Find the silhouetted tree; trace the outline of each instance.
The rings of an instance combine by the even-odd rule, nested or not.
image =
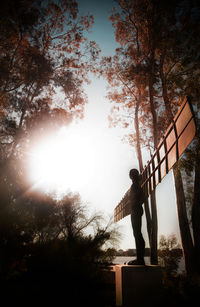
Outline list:
[[[78,6],[76,1],[47,1],[43,2],[39,1],[17,1],[9,0],[3,6],[1,12],[1,27],[0,42],[1,54],[0,61],[1,65],[0,86],[0,101],[1,119],[0,138],[1,144],[5,150],[1,152],[3,158],[10,156],[15,151],[20,149],[19,143],[26,138],[26,145],[29,139],[27,134],[27,130],[34,129],[36,122],[45,120],[46,122],[59,121],[69,123],[73,116],[83,117],[83,108],[87,100],[83,88],[83,82],[87,82],[87,74],[95,59],[98,54],[99,50],[94,42],[88,42],[84,35],[84,31],[86,31],[93,25],[93,17],[90,15],[82,17],[78,17]],[[45,130],[45,125],[40,125],[40,129]],[[59,98],[58,92],[62,93],[62,98]]]
[[[103,287],[102,272],[102,266],[110,263],[115,255],[114,250],[119,234],[114,224],[110,222],[105,223],[101,214],[97,214],[89,215],[86,207],[82,202],[78,194],[71,194],[67,195],[61,200],[57,201],[51,197],[39,192],[22,188],[23,193],[19,193],[20,189],[11,183],[8,185],[6,181],[5,187],[1,186],[0,229],[0,246],[1,250],[0,263],[0,280],[8,296],[10,290],[13,300],[18,301],[19,296],[22,303],[33,296],[33,301],[42,300],[50,301],[56,298],[61,301],[67,294],[68,298],[73,299],[74,291],[78,291],[81,297],[77,297],[77,302],[84,301],[88,304],[92,304],[92,296],[88,296],[88,287],[101,305],[103,297],[98,295],[99,287]],[[24,296],[22,296],[21,289],[25,292]],[[13,283],[10,289],[10,283]],[[18,285],[21,285],[18,291]]]

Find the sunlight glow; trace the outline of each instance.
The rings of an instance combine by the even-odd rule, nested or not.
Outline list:
[[[62,128],[56,136],[40,143],[31,151],[30,156],[29,171],[31,180],[40,188],[46,191],[55,191],[58,193],[62,193],[68,189],[75,191],[82,190],[92,179],[95,175],[95,165],[97,153],[94,145],[95,141],[95,137],[90,130],[90,132],[76,127],[70,128]]]

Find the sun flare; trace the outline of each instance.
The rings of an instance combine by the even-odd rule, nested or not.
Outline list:
[[[90,132],[84,130],[72,128],[73,129],[62,128],[56,136],[48,139],[40,143],[35,147],[32,150],[30,154],[29,175],[34,184],[40,188],[47,191],[53,190],[61,193],[69,189],[76,191],[83,189],[92,179],[95,174],[95,161],[96,155],[94,143],[94,135]]]

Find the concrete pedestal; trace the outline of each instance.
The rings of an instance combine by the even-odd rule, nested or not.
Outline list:
[[[153,306],[159,302],[162,289],[162,285],[161,270],[159,266],[147,265],[148,266],[124,265],[116,265],[115,268],[116,293],[116,306],[135,306],[133,307],[140,306]]]

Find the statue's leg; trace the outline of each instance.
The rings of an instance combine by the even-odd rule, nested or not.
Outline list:
[[[137,261],[140,264],[144,264],[144,258],[145,246],[145,242],[142,235],[141,231],[142,221],[142,217],[141,215],[132,213],[131,215],[131,219],[133,231],[134,236],[135,240],[136,249]]]

